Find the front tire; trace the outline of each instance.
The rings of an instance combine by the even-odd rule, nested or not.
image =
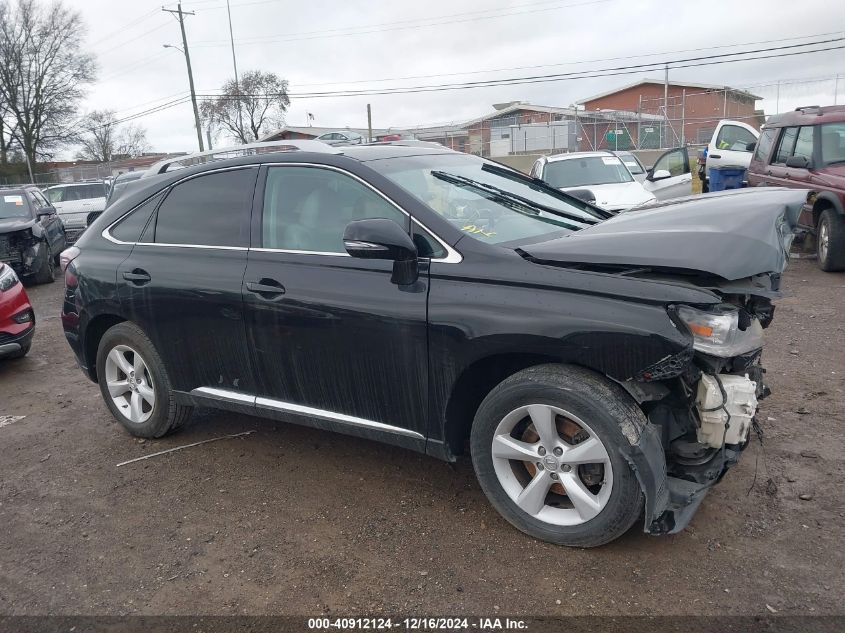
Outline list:
[[[55,279],[55,260],[48,243],[44,243],[44,247],[46,250],[45,256],[40,267],[33,275],[33,281],[38,284],[52,283]]]
[[[185,422],[192,412],[192,407],[179,404],[175,401],[171,384],[162,360],[152,343],[139,327],[124,321],[106,331],[99,344],[96,363],[98,381],[103,399],[113,415],[129,433],[137,437],[152,438],[161,437],[175,430]]]
[[[481,486],[493,506],[514,526],[533,537],[557,544],[578,547],[594,547],[608,543],[625,533],[638,518],[643,508],[644,498],[635,476],[619,450],[634,441],[647,422],[641,410],[623,389],[598,374],[579,367],[559,365],[541,365],[518,372],[495,387],[479,406],[471,432],[471,450],[474,467]]]
[[[832,272],[845,270],[845,218],[833,209],[827,209],[821,215],[818,226],[816,239],[817,261],[820,268],[824,271]]]

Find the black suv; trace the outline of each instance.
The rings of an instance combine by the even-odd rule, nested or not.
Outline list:
[[[54,207],[37,187],[29,185],[16,188],[0,188],[0,263],[8,263],[23,279],[36,283],[48,283],[53,282],[60,252],[68,246],[63,224]]]
[[[563,545],[596,546],[617,538],[642,516],[647,533],[675,533],[686,525],[706,492],[738,458],[748,439],[758,398],[765,396],[759,350],[804,194],[788,190],[747,190],[711,195],[614,216],[496,163],[453,151],[396,145],[332,148],[314,141],[291,143],[290,150],[214,160],[227,153],[211,152],[164,164],[130,185],[63,257],[67,285],[62,318],[66,336],[87,376],[99,383],[107,407],[132,435],[158,438],[183,424],[195,406],[207,406],[293,422],[377,440],[452,461],[467,445],[483,491],[507,520],[531,535]]]

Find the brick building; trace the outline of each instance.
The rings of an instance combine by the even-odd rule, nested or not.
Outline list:
[[[763,120],[761,112],[755,109],[755,102],[762,98],[748,92],[725,86],[685,82],[668,84],[668,99],[664,104],[664,81],[655,79],[644,79],[634,83],[578,101],[578,105],[583,105],[585,116],[595,111],[618,110],[635,112],[646,115],[666,116],[666,124],[656,131],[661,135],[658,143],[663,146],[703,143],[710,139],[718,121],[725,118],[741,120],[759,128]]]

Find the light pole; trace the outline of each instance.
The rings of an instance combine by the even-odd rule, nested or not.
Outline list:
[[[238,121],[239,131],[243,134],[243,127],[241,115],[241,109],[239,81],[234,44],[231,12],[229,0],[226,0],[232,54],[233,67],[234,71],[235,89],[237,98],[236,102],[238,110]]]
[[[164,44],[164,48],[174,48],[183,52],[186,61],[190,91],[193,108],[198,143],[200,152],[204,150],[200,121],[193,79],[191,64],[185,29],[184,22],[185,15],[194,15],[194,12],[182,12],[181,3],[179,3],[176,10],[162,8],[162,11],[176,15],[180,25],[183,47],[182,49],[176,46]]]

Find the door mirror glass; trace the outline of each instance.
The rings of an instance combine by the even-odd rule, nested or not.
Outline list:
[[[346,227],[343,237],[344,246],[348,254],[354,257],[366,259],[384,259],[396,261],[411,261],[417,259],[417,249],[412,239],[402,227],[392,220],[380,218],[352,221]]]
[[[672,175],[670,171],[666,169],[659,169],[655,171],[654,170],[648,180],[655,181],[660,180],[672,177]]]
[[[788,158],[786,162],[786,167],[806,169],[810,167],[811,162],[808,158],[804,156],[795,155]]]

